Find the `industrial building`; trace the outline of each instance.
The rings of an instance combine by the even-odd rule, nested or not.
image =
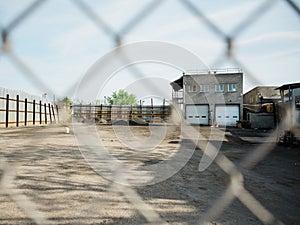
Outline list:
[[[247,121],[248,126],[249,128],[270,129],[274,128],[276,125],[276,112],[275,112],[278,101],[281,99],[280,92],[277,88],[279,86],[257,86],[252,89],[244,94],[243,99],[243,117],[244,115],[243,121]]]
[[[244,94],[243,99],[244,110],[248,112],[261,112],[263,107],[269,104],[269,103],[273,103],[278,101],[281,99],[280,92],[277,88],[279,87],[277,86],[257,86]],[[244,116],[246,117],[247,115],[244,111]],[[268,111],[267,106],[265,110],[266,111]]]
[[[281,86],[275,89],[280,91],[281,100],[279,106],[281,111],[280,112],[280,117],[284,117],[282,116],[284,115],[289,118],[290,118],[290,122],[289,126],[300,126],[300,83],[293,83],[289,84],[286,84]]]
[[[241,69],[235,68],[229,68],[225,69],[215,69],[203,71],[189,71],[185,73],[178,79],[172,82],[171,84],[173,91],[172,96],[173,103],[182,109],[187,122],[191,124],[211,125],[220,126],[236,126],[236,123],[243,117],[242,113],[243,101],[243,73]]]

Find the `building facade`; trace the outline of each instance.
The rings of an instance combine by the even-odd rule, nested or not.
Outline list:
[[[281,86],[276,89],[280,91],[281,100],[279,104],[279,120],[282,121],[284,120],[284,116],[287,120],[286,119],[287,125],[287,127],[291,127],[295,126],[300,127],[300,83],[292,83],[290,84],[286,84]]]
[[[185,118],[188,123],[195,124],[210,125],[231,126],[235,126],[237,121],[239,121],[242,117],[243,95],[243,72],[239,69],[226,69],[222,70],[212,70],[197,72],[191,72],[183,74],[183,76],[177,80],[171,83],[173,90],[173,103],[180,105],[184,113]]]
[[[276,111],[277,105],[280,100],[280,91],[276,89],[278,86],[257,86],[244,94],[243,99],[243,113],[244,117],[243,120],[247,122],[250,128],[263,129],[273,129],[276,125]]]
[[[244,94],[243,98],[244,110],[251,112],[261,112],[263,104],[272,103],[276,102],[280,100],[280,91],[276,89],[279,86],[257,86]],[[245,112],[243,116],[246,116]]]

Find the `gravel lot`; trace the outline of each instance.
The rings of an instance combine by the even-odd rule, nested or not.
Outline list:
[[[0,224],[149,224],[154,223],[183,224],[198,224],[203,217],[210,209],[218,215],[210,218],[208,224],[228,225],[233,224],[264,224],[242,202],[236,199],[228,205],[215,207],[215,202],[223,198],[224,193],[230,185],[230,177],[215,163],[211,164],[205,171],[201,172],[197,169],[203,153],[201,148],[196,148],[187,164],[171,177],[161,182],[152,185],[135,187],[123,185],[110,181],[93,170],[85,160],[79,149],[71,125],[69,135],[65,131],[65,127],[56,125],[44,127],[32,127],[0,129],[0,150]],[[248,130],[231,128],[226,130],[224,140],[220,136],[213,135],[216,142],[223,141],[220,152],[237,165],[244,174],[244,187],[264,208],[276,218],[278,224],[282,223],[291,225],[300,223],[300,172],[300,155],[299,146],[288,147],[271,144],[274,138],[268,138],[272,131]],[[109,153],[124,163],[136,167],[158,163],[166,160],[177,151],[180,146],[188,142],[180,132],[182,128],[175,126],[168,126],[166,136],[154,150],[148,151],[136,152],[125,145],[115,133],[113,127],[105,125],[96,127],[102,144]],[[258,150],[267,148],[269,153],[250,169],[244,167],[252,153]],[[133,134],[141,140],[148,137],[151,133],[148,126],[134,126],[129,128]],[[195,127],[201,133],[200,144],[210,137],[212,127]],[[259,209],[256,202],[252,202],[253,207]],[[114,128],[122,130],[122,126],[115,126]],[[270,220],[270,224],[277,222]]]

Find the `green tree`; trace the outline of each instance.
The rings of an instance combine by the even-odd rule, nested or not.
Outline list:
[[[137,105],[137,100],[135,95],[129,93],[122,89],[120,89],[117,93],[116,91],[110,96],[105,96],[105,99],[108,104],[113,105]]]
[[[62,99],[62,103],[63,101],[67,106],[71,106],[73,104],[72,100],[67,97],[66,97]]]

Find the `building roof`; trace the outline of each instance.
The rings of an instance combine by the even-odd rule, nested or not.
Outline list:
[[[257,86],[253,88],[245,93],[243,94],[245,95],[249,94],[249,93],[254,91],[258,89],[270,89],[277,90],[278,86]]]
[[[180,77],[180,78],[170,83],[174,91],[178,91],[182,89],[183,87],[183,76]]]
[[[183,74],[186,75],[201,75],[218,74],[241,74],[243,73],[242,69],[238,68],[227,68],[223,69],[215,69],[199,70],[188,70]]]
[[[285,84],[275,89],[276,90],[286,90],[300,88],[300,83],[292,83],[290,84]]]

